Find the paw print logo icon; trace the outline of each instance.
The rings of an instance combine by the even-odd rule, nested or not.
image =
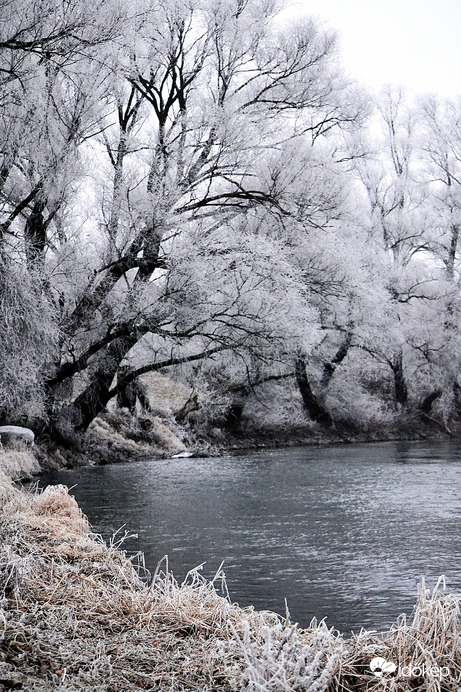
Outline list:
[[[395,672],[396,668],[395,663],[387,661],[381,657],[374,657],[370,662],[370,668],[376,677],[382,677],[386,674]]]

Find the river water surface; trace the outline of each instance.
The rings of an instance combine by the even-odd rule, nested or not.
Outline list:
[[[307,627],[313,615],[346,633],[360,628],[385,629],[403,612],[411,614],[418,582],[423,575],[432,587],[440,574],[446,575],[449,590],[461,591],[461,443],[453,440],[442,442],[406,442],[281,449],[215,458],[158,460],[70,470],[42,476],[41,485],[66,483],[88,517],[94,531],[107,538],[123,526],[122,530],[139,535],[123,544],[128,551],[144,551],[147,566],[153,571],[158,561],[167,553],[171,570],[180,581],[188,570],[205,561],[204,574],[211,577],[223,561],[231,600],[285,614],[285,597],[293,620]]]

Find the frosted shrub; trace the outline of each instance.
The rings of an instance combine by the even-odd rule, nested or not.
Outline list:
[[[264,692],[325,692],[330,683],[340,655],[340,647],[336,638],[324,623],[314,630],[311,641],[307,641],[305,636],[299,632],[297,625],[286,627],[281,623],[271,627],[265,627],[258,638],[252,640],[250,624],[245,621],[242,639],[234,629],[235,646],[243,658],[245,668],[241,675],[234,679],[234,689]]]
[[[254,393],[250,394],[246,403],[245,415],[251,425],[258,427],[283,427],[288,430],[298,427],[304,428],[310,423],[303,409],[301,396],[294,379],[263,383]],[[271,401],[271,406],[267,407],[267,401]]]
[[[344,424],[364,430],[386,425],[390,425],[395,422],[395,413],[386,399],[387,395],[384,389],[386,382],[381,371],[373,368],[373,364],[367,364],[353,363],[346,366],[340,367],[332,380],[327,399],[327,404],[335,421],[340,421]],[[359,377],[357,367],[363,367]],[[375,382],[375,387],[371,385]]]

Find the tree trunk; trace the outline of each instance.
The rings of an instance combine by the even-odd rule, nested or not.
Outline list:
[[[130,270],[139,266],[139,260],[137,256],[142,247],[143,238],[142,234],[138,234],[132,242],[124,255],[106,268],[104,278],[97,283],[90,282],[86,290],[73,311],[65,320],[62,326],[66,334],[73,337],[77,331],[88,327],[94,317],[94,313],[101,305],[110,293],[119,279],[125,275]]]
[[[44,219],[44,212],[46,205],[46,199],[40,194],[34,202],[33,206],[24,228],[25,248],[27,263],[30,270],[40,268],[44,263],[47,235],[47,225]]]
[[[330,414],[314,395],[307,377],[306,370],[306,365],[304,357],[301,356],[297,358],[295,365],[295,373],[298,387],[302,397],[304,408],[311,419],[323,425],[330,426],[332,425],[332,419]]]
[[[124,378],[130,369],[128,366],[123,366],[118,369],[117,374],[118,391],[117,392],[117,405],[121,408],[128,408],[132,413],[135,412],[137,395],[137,380],[131,381],[125,384]]]
[[[175,420],[179,423],[183,422],[189,414],[200,409],[200,406],[198,400],[198,396],[196,392],[192,392],[188,399],[185,403],[181,408],[181,409],[174,413]]]
[[[236,400],[231,404],[227,410],[226,414],[225,423],[225,427],[230,433],[234,434],[238,433],[241,427],[242,416],[245,404],[245,400],[243,399]]]
[[[323,373],[321,381],[321,387],[326,390],[337,368],[346,357],[352,342],[353,332],[348,332],[343,342],[340,346],[332,360],[324,364]]]
[[[403,369],[403,356],[401,352],[390,363],[394,378],[395,400],[399,405],[403,406],[407,403],[408,397],[408,392]]]
[[[455,262],[456,258],[459,235],[459,225],[455,223],[450,226],[450,244],[446,261],[446,267],[447,279],[452,282],[454,278],[455,268]]]
[[[65,407],[63,414],[77,432],[84,432],[92,421],[105,407],[112,396],[111,385],[121,362],[131,348],[136,344],[138,338],[135,334],[118,339],[111,343],[98,359],[97,363],[91,367],[91,382],[79,396],[69,406]]]
[[[442,390],[438,389],[425,397],[422,401],[420,407],[423,413],[428,414],[430,413],[434,402],[443,394]]]

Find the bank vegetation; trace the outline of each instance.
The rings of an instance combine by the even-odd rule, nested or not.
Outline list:
[[[385,633],[361,631],[348,638],[315,619],[307,629],[300,629],[286,617],[239,607],[228,599],[224,572],[220,569],[212,581],[207,582],[196,568],[179,585],[169,571],[166,558],[152,575],[145,570],[141,556],[128,558],[116,540],[106,544],[91,532],[87,521],[65,486],[48,487],[42,492],[25,492],[14,485],[2,471],[0,479],[0,688],[47,692],[53,690],[105,692],[127,692],[131,690],[226,692],[245,690],[253,692],[313,692],[406,691],[453,692],[459,688],[461,672],[461,596],[446,593],[442,579],[431,594],[421,585],[414,611],[407,619],[404,615]],[[380,659],[392,664],[391,670],[379,668]]]

